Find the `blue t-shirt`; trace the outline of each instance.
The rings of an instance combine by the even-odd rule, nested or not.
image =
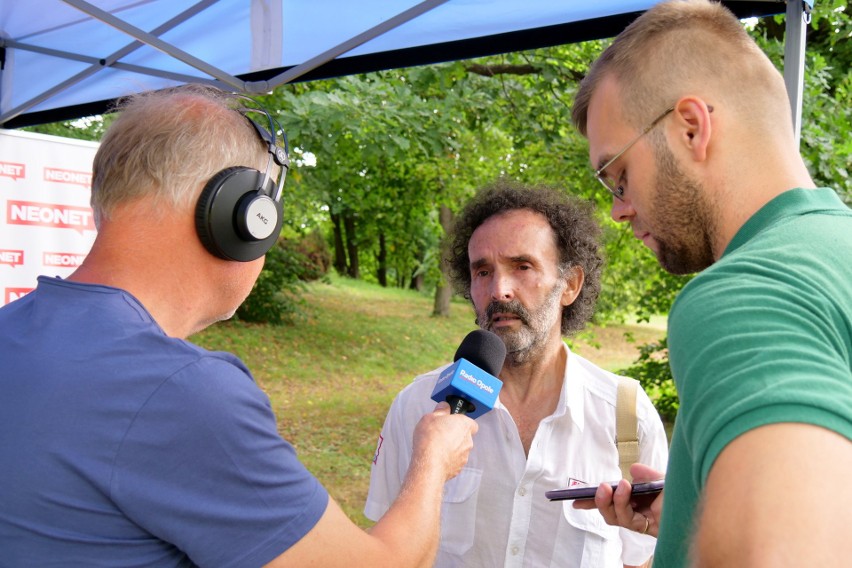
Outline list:
[[[269,401],[240,360],[228,353],[210,352],[182,340],[168,337],[135,298],[120,289],[40,277],[36,291],[0,309],[0,566],[263,566],[301,539],[323,515],[329,498],[324,488],[299,462],[291,445],[280,437]]]

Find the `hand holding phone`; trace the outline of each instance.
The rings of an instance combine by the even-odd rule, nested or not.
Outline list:
[[[545,496],[551,501],[562,500],[573,500],[594,499],[598,486],[586,486],[552,490],[545,492]],[[660,493],[664,487],[664,479],[642,483],[637,483],[632,485],[631,496],[639,496]],[[618,485],[617,481],[609,483],[614,492]]]

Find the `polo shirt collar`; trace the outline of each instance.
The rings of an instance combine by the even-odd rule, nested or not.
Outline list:
[[[798,188],[786,191],[775,197],[749,218],[746,222],[737,232],[723,253],[723,257],[731,253],[768,227],[785,218],[819,211],[844,207],[843,203],[835,192],[831,188],[805,189]]]

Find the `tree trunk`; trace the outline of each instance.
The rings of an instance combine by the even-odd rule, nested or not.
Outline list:
[[[437,316],[448,317],[450,313],[450,303],[452,296],[452,288],[448,283],[448,279],[446,275],[443,262],[440,262],[441,270],[443,277],[436,287],[435,297],[432,316]],[[439,220],[445,234],[449,234],[452,225],[453,217],[452,211],[447,205],[441,204],[439,215]]]
[[[377,256],[377,276],[379,284],[383,287],[387,287],[387,256],[386,241],[384,232],[380,230],[379,237],[379,252]]]
[[[360,279],[360,270],[358,256],[358,252],[355,217],[350,211],[343,214],[343,223],[346,245],[346,249],[349,261],[348,275],[355,279]]]
[[[330,213],[330,217],[332,222],[333,228],[334,247],[335,255],[334,266],[337,273],[342,276],[347,274],[346,252],[344,247],[343,232],[341,225],[341,214]]]

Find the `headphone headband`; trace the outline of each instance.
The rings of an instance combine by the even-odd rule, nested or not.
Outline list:
[[[248,120],[260,138],[267,145],[267,151],[270,155],[263,180],[258,188],[263,191],[270,177],[273,161],[280,167],[279,177],[274,194],[267,194],[276,201],[280,201],[283,189],[283,185],[290,166],[288,139],[275,118],[256,101],[244,95],[236,94],[235,97],[248,101],[257,106],[251,107],[240,107],[235,109]],[[250,117],[252,113],[263,115],[268,125],[266,128]],[[283,150],[277,143],[277,132],[280,132],[284,146]]]
[[[233,109],[249,121],[257,135],[265,145],[269,156],[264,173],[252,168],[240,166],[227,168],[219,172],[208,181],[199,198],[196,208],[196,228],[201,242],[210,253],[226,260],[251,261],[263,256],[276,243],[283,221],[282,200],[283,186],[290,163],[287,137],[274,117],[255,100],[241,94],[232,94],[234,98],[250,101],[253,106],[244,106]],[[273,184],[271,177],[273,162],[279,166],[278,181]],[[266,128],[250,116],[251,113],[265,116]],[[278,145],[278,132],[280,132],[284,147]]]

